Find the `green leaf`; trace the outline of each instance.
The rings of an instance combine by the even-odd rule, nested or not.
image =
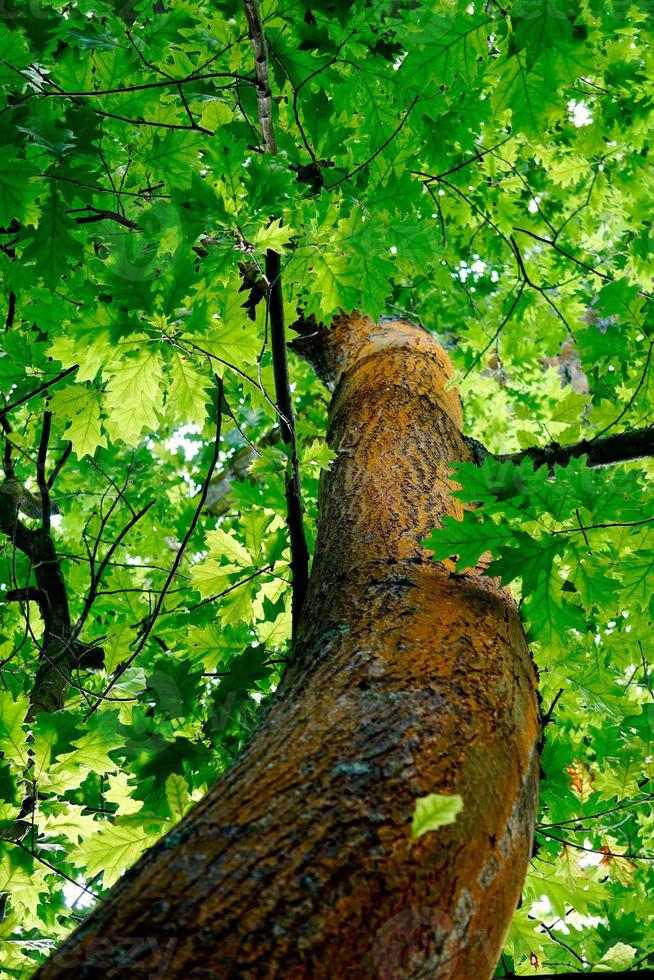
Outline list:
[[[107,754],[122,746],[122,741],[117,731],[118,714],[114,711],[105,711],[99,714],[92,715],[87,724],[87,732],[73,742],[72,750],[61,755],[42,777],[44,784],[50,791],[60,793],[79,786],[90,771],[101,775],[107,773],[114,773],[119,769],[118,764]]]
[[[513,539],[510,528],[495,525],[490,521],[481,523],[474,512],[466,511],[461,522],[450,516],[446,516],[443,521],[443,528],[434,530],[422,543],[424,547],[432,550],[434,558],[440,560],[457,555],[457,567],[461,569],[474,567],[482,554],[491,549],[495,550],[503,546],[507,541]]]
[[[40,211],[37,204],[38,192],[38,185],[29,179],[37,174],[38,170],[25,160],[15,157],[5,157],[0,162],[0,225],[7,226],[14,220],[22,224],[29,224],[33,225],[37,223]]]
[[[127,357],[122,358],[112,371],[112,375],[106,391],[104,406],[107,416],[105,427],[112,441],[121,440],[130,446],[136,445],[143,430],[155,430],[158,424],[158,412],[163,411],[163,397],[162,384],[163,376],[161,354],[153,344],[147,344],[145,337],[141,342],[141,349]]]
[[[415,840],[428,832],[434,831],[441,827],[455,822],[464,805],[462,797],[457,794],[447,795],[432,793],[416,800],[412,821],[411,835]]]
[[[206,414],[206,404],[209,399],[208,389],[209,381],[208,377],[199,371],[188,358],[175,350],[170,365],[172,381],[167,397],[168,403],[172,405],[178,418],[191,422],[202,422]]]
[[[263,250],[272,250],[281,253],[290,240],[296,233],[294,229],[289,226],[281,227],[281,220],[277,219],[270,222],[268,226],[258,229],[252,239],[252,244],[256,245]]]
[[[556,46],[562,40],[569,41],[572,37],[572,25],[578,13],[578,4],[569,0],[519,0],[512,6],[511,18],[515,33],[515,40],[518,46],[526,48],[527,54],[527,67],[531,69],[543,50]]]
[[[34,265],[37,276],[43,279],[46,286],[54,285],[65,270],[70,268],[82,258],[82,244],[70,233],[74,223],[67,213],[65,201],[53,181],[52,187],[42,206],[42,212],[38,226],[30,236],[30,240],[22,255],[23,260]]]
[[[415,84],[424,83],[425,78],[434,78],[439,85],[449,85],[459,75],[466,81],[472,81],[479,70],[479,61],[487,56],[486,37],[491,24],[490,18],[481,13],[465,13],[448,16],[426,10],[419,18],[417,30],[411,28],[411,35],[405,35],[409,52],[402,66],[402,79],[405,84],[409,81]]]
[[[29,707],[28,699],[21,697],[16,697],[9,691],[0,689],[0,751],[3,757],[11,762],[21,770],[26,768],[29,761],[27,740],[26,735],[25,720]]]
[[[629,970],[634,963],[638,950],[632,946],[620,942],[613,945],[602,958],[597,965],[601,969],[597,971],[616,972],[620,970]]]
[[[64,423],[69,423],[66,434],[73,444],[73,448],[79,459],[88,454],[92,457],[99,446],[106,448],[106,438],[101,429],[102,394],[77,384],[57,389],[50,404],[53,414]]]
[[[126,870],[134,863],[144,850],[154,842],[152,835],[143,827],[138,817],[133,816],[115,824],[106,824],[96,833],[70,852],[69,858],[72,863],[86,872],[89,876],[93,877],[101,873],[104,887],[110,888]]]
[[[172,819],[177,822],[182,819],[190,806],[191,802],[188,789],[188,785],[184,777],[178,774],[171,773],[166,781],[165,789],[166,799]]]

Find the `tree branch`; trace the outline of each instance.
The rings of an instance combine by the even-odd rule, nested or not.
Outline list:
[[[14,323],[16,307],[16,295],[12,289],[9,294],[8,309],[5,324],[5,330],[10,330]]]
[[[305,536],[296,437],[288,367],[283,304],[281,285],[280,255],[268,249],[266,257],[266,274],[269,284],[268,306],[273,366],[277,403],[280,414],[280,428],[283,440],[290,448],[290,465],[287,470],[285,488],[291,554],[292,586],[292,614],[293,628],[297,626],[308,588],[309,570],[309,554]]]
[[[297,626],[307,590],[309,557],[303,521],[303,512],[293,408],[288,367],[281,275],[281,256],[270,248],[266,253],[265,270],[268,314],[276,398],[283,441],[289,446],[290,456],[285,479],[285,490],[291,554],[292,586],[292,614],[293,630]],[[269,81],[267,46],[260,14],[259,0],[244,0],[244,7],[254,54],[257,85],[258,114],[265,151],[273,156],[277,152],[272,117],[272,100]]]
[[[91,205],[78,210],[90,211],[90,214],[75,217],[74,219],[77,224],[81,224],[94,223],[99,221],[108,220],[114,221],[132,230],[141,230],[138,224],[119,213],[111,210],[107,210],[97,209]],[[72,210],[67,213],[74,213]]]
[[[112,543],[96,572],[92,555],[91,561],[91,581],[88,593],[86,597],[82,611],[74,630],[74,636],[79,635],[98,594],[98,590],[104,572],[109,564],[114,553],[122,541],[132,528],[150,509],[156,501],[152,500],[133,516],[123,528]]]
[[[257,92],[258,113],[265,150],[272,155],[276,155],[276,145],[272,120],[272,100],[270,87],[267,46],[260,13],[259,0],[244,0],[244,8],[248,26],[248,33],[251,41],[255,59],[255,69]]]
[[[46,475],[46,461],[52,413],[45,411],[36,467],[36,478],[40,494],[42,524],[37,528],[27,528],[20,519],[19,512],[25,505],[25,489],[20,481],[14,478],[6,479],[0,486],[0,529],[28,559],[32,567],[36,585],[10,590],[7,597],[11,601],[37,601],[44,624],[43,636],[40,644],[33,638],[40,651],[39,664],[30,695],[30,718],[40,711],[54,711],[62,706],[76,658],[73,642],[67,592],[58,554],[50,530],[51,505],[49,492],[50,484]]]
[[[190,83],[221,78],[227,78],[231,80],[228,87],[237,82],[241,82],[252,85],[256,84],[255,80],[249,77],[230,72],[210,72],[204,74],[194,75],[192,74],[180,79],[166,79],[161,81],[145,83],[106,89],[66,92],[68,91],[54,90],[48,91],[44,90],[32,93],[34,96],[75,99],[100,97],[117,94],[127,94],[138,91],[163,88],[172,86],[176,87]],[[17,104],[24,102],[25,98],[19,100]]]
[[[42,431],[37,458],[36,475],[37,484],[40,494],[42,505],[42,525],[44,531],[49,532],[51,523],[51,511],[48,481],[46,477],[46,463],[52,416],[50,411],[44,411]]]
[[[563,447],[556,443],[543,447],[531,447],[516,453],[496,455],[497,460],[519,463],[526,458],[532,458],[536,467],[546,465],[551,468],[555,465],[566,466],[570,460],[584,455],[588,455],[588,465],[595,467],[630,461],[636,459],[654,456],[654,427],[650,427],[592,440],[584,440]]]
[[[650,978],[652,975],[651,970],[646,969],[644,970],[632,970],[612,972],[588,972],[569,972],[553,974],[546,974],[540,973],[536,975],[539,980],[587,980],[588,977],[594,975],[600,976],[609,980],[633,980],[633,978]],[[521,975],[513,973],[508,973],[504,975],[507,978],[516,978]]]

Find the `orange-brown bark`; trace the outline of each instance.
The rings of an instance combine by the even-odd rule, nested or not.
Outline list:
[[[193,811],[119,883],[108,900],[38,974],[42,980],[69,976],[304,978],[430,978],[480,980],[491,977],[518,897],[530,852],[537,799],[539,726],[535,675],[514,603],[494,582],[473,572],[462,575],[427,559],[419,542],[444,514],[459,514],[448,473],[452,461],[467,458],[458,395],[444,389],[449,371],[446,355],[427,332],[402,321],[378,326],[357,316],[340,319],[323,341],[324,361],[335,385],[328,437],[338,456],[321,487],[319,532],[310,586],[290,666],[276,698],[236,764]],[[465,806],[456,823],[412,841],[410,828],[415,799],[430,792],[461,793]]]

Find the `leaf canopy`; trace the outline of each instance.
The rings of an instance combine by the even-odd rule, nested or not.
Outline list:
[[[651,3],[589,0],[515,0],[514,4],[398,0],[264,4],[278,154],[262,154],[251,47],[243,12],[225,0],[114,3],[109,0],[7,0],[0,12],[0,269],[4,323],[0,364],[5,481],[0,490],[0,677],[0,890],[8,892],[0,934],[0,977],[26,977],[102,892],[200,796],[237,753],[278,681],[290,632],[290,576],[284,483],[287,455],[278,437],[266,305],[242,285],[263,268],[268,247],[282,254],[284,308],[327,320],[341,309],[408,316],[435,332],[451,353],[469,430],[494,455],[628,431],[652,424],[654,317],[651,299],[654,186],[649,159],[653,99]],[[481,562],[516,591],[540,672],[547,727],[538,847],[497,975],[629,968],[646,963],[652,948],[652,725],[654,696],[646,646],[652,633],[652,461],[641,459],[596,471],[582,457],[550,470],[490,457],[479,467],[464,463],[453,476],[467,510],[461,523],[449,520],[425,542],[439,561],[456,555],[460,569]],[[71,679],[63,710],[30,712],[42,643],[56,635],[15,526],[40,527],[44,499],[39,460],[51,480],[51,533],[65,581],[71,642],[63,654]],[[327,399],[307,366],[290,355],[308,536],[313,540],[319,475],[333,457],[324,442]],[[220,455],[212,486],[219,501],[180,550],[198,511],[220,426]]]

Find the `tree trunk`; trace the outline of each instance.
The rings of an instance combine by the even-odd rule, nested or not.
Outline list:
[[[321,338],[321,370],[335,386],[330,414],[329,441],[338,457],[321,485],[319,530],[310,586],[290,664],[280,689],[238,761],[184,820],[128,872],[107,900],[37,974],[43,980],[71,975],[117,977],[444,978],[491,978],[522,884],[530,852],[537,800],[540,731],[535,674],[515,606],[508,593],[478,573],[458,574],[426,557],[419,542],[444,514],[459,514],[462,506],[451,498],[450,463],[467,458],[458,394],[444,387],[450,371],[446,355],[428,333],[404,321],[378,325],[358,315],[340,318]],[[416,799],[431,792],[460,793],[465,805],[456,822],[413,841],[409,829]]]

